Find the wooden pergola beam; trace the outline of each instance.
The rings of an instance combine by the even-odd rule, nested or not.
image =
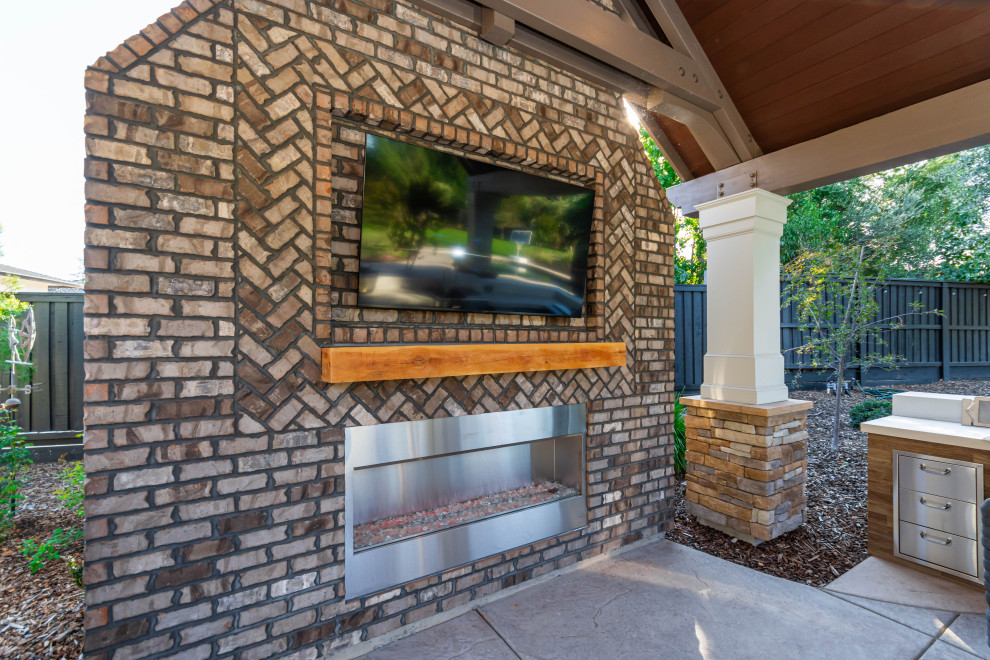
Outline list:
[[[744,161],[761,156],[763,152],[752,136],[742,117],[729,96],[708,57],[675,0],[645,0],[645,4],[656,20],[674,49],[688,56],[696,63],[703,78],[716,92],[720,107],[712,112],[740,159]]]
[[[657,145],[682,182],[693,179],[694,177],[683,158],[668,138],[660,126],[644,108],[643,106],[630,103],[639,119],[640,123]]]
[[[642,81],[611,66],[578,52],[571,48],[538,33],[517,22],[515,26],[515,32],[508,44],[522,52],[542,60],[547,63],[579,75],[591,82],[616,91],[639,94],[645,94],[649,86]],[[478,31],[480,36],[483,29],[482,7],[469,0],[416,0],[417,6],[447,18],[465,27]]]
[[[480,0],[481,4],[514,19],[517,24],[525,25],[560,42],[654,86],[670,91],[680,97],[708,111],[715,111],[722,106],[715,89],[707,83],[699,66],[690,56],[677,51],[625,21],[621,17],[603,10],[590,3],[570,0]]]
[[[747,190],[755,185],[764,190],[782,195],[798,192],[905,164],[990,143],[990,79],[916,104],[809,141],[804,142],[672,187],[667,190],[668,199],[686,215],[697,216],[696,205]]]
[[[723,169],[736,164],[741,161],[714,114],[683,100],[664,90],[654,89],[647,98],[646,109],[675,120],[687,126],[710,162],[715,169]],[[665,155],[670,161],[670,155],[664,150]]]

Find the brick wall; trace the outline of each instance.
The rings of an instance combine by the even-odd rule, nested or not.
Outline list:
[[[615,94],[512,51],[491,46],[472,34],[401,1],[195,0],[170,12],[87,70],[86,267],[87,653],[92,657],[310,657],[348,646],[659,531],[671,515],[670,421],[672,369],[672,217]],[[343,592],[343,429],[350,426],[576,402],[588,402],[588,528],[365,598],[347,602]],[[358,309],[355,305],[364,140],[367,131],[435,144],[596,186],[597,198],[586,315],[583,319]],[[319,381],[319,347],[333,343],[592,341],[626,341],[630,367],[326,386]]]

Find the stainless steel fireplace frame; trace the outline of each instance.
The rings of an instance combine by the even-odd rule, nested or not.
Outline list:
[[[587,526],[585,483],[586,404],[570,405],[390,424],[348,428],[345,433],[345,597],[350,599],[374,593],[445,570]],[[458,469],[436,469],[447,461],[486,460],[500,457],[491,465],[492,471],[521,469],[518,463],[527,462],[523,469],[558,471],[569,474],[579,495],[516,509],[453,527],[359,549],[354,547],[355,512],[361,507],[366,518],[381,501],[396,500],[415,478],[457,482]],[[372,473],[390,478],[357,478]],[[569,451],[557,451],[558,443]],[[528,461],[540,463],[536,468]]]

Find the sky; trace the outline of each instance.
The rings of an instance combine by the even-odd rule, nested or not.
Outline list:
[[[86,66],[178,4],[178,0],[53,0],[46,3],[5,3],[3,19],[0,23],[0,61],[4,62],[4,92],[0,108],[0,199],[4,200],[0,209],[0,264],[23,268],[60,278],[75,279],[82,273],[84,216],[83,170],[84,148],[83,119],[85,108],[83,77]]]

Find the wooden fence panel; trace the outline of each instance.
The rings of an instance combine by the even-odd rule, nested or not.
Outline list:
[[[674,294],[675,308],[675,387],[678,391],[682,390],[695,391],[699,390],[703,381],[703,357],[707,348],[707,330],[706,287],[702,285],[676,285]]]
[[[73,440],[83,430],[83,293],[18,293],[17,298],[33,306],[37,328],[37,338],[31,358],[34,363],[31,383],[34,387],[33,392],[15,395],[23,402],[15,417],[17,423],[33,442]],[[5,364],[0,379],[5,388],[10,382],[10,366]]]
[[[990,373],[990,286],[955,283],[949,287],[947,292],[950,303],[947,321],[949,354],[948,367],[952,378],[988,377],[984,374]]]
[[[947,283],[925,280],[891,280],[877,293],[881,318],[902,316],[904,327],[883,331],[879,341],[871,340],[856,348],[859,354],[876,353],[902,356],[904,360],[898,369],[847,370],[845,378],[859,378],[864,385],[888,385],[929,383],[940,379],[990,378],[990,285],[979,283]],[[706,347],[705,286],[677,285],[675,289],[675,386],[677,390],[698,391],[703,379],[703,358]],[[781,342],[788,384],[792,386],[815,386],[827,381],[829,377],[811,368],[811,356],[798,354],[793,348],[802,345],[807,339],[796,316],[795,304],[789,304],[781,308]]]
[[[871,369],[859,374],[858,378],[865,385],[894,384],[918,384],[938,381],[942,373],[942,318],[938,313],[945,305],[942,296],[942,282],[922,280],[891,280],[877,294],[879,306],[879,319],[900,318],[904,327],[881,332],[878,340],[871,340],[861,348],[861,353],[873,353],[900,356],[903,360],[897,369]]]
[[[799,353],[796,349],[806,343],[811,335],[811,330],[802,330],[796,302],[790,301],[785,305],[783,301],[786,296],[785,290],[786,282],[781,282],[782,302],[780,323],[781,327],[781,348],[785,364],[785,379],[789,387],[816,387],[827,381],[829,377],[813,366],[815,356],[809,353]],[[845,378],[856,377],[855,370],[846,369]],[[842,309],[844,301],[840,300],[835,308]],[[833,318],[828,321],[834,323],[840,322],[838,318]]]

